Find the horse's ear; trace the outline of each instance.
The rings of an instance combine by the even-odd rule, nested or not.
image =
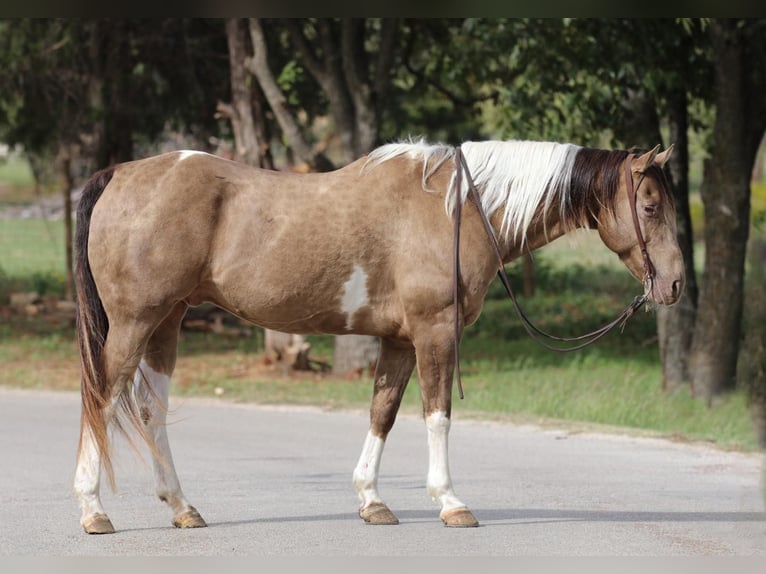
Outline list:
[[[653,163],[658,153],[661,146],[659,144],[650,151],[633,160],[633,171],[639,173],[644,173]]]
[[[654,164],[659,166],[660,168],[664,167],[664,166],[669,159],[671,155],[674,148],[674,144],[671,144],[666,150],[658,154],[654,159]]]

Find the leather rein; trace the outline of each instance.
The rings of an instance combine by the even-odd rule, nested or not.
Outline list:
[[[453,291],[455,315],[454,321],[455,349],[455,367],[459,397],[464,399],[459,360],[459,351],[461,331],[460,296],[460,226],[462,214],[462,196],[461,191],[464,173],[467,181],[468,197],[476,206],[491,246],[499,265],[497,274],[515,308],[524,328],[533,340],[547,349],[557,352],[569,352],[579,350],[594,343],[618,325],[622,329],[627,321],[647,300],[653,289],[656,270],[649,256],[644,238],[640,226],[636,205],[638,190],[646,174],[641,174],[635,187],[631,171],[631,161],[635,155],[629,154],[625,161],[625,170],[628,196],[634,226],[643,258],[644,274],[644,293],[633,300],[620,314],[616,319],[586,334],[575,337],[558,337],[547,333],[534,325],[521,308],[505,271],[503,259],[495,233],[484,210],[461,148],[457,146],[455,150],[455,163],[456,167],[455,182],[456,203],[455,212],[453,254]],[[565,343],[576,343],[567,347],[560,347],[549,344],[544,339]]]

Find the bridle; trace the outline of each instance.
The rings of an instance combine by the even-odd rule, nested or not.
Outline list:
[[[504,264],[497,238],[485,212],[460,146],[455,149],[455,163],[456,167],[455,182],[456,203],[455,212],[453,254],[453,292],[455,315],[454,321],[455,349],[455,370],[460,399],[464,399],[459,362],[460,331],[460,260],[459,253],[462,206],[462,196],[461,192],[463,173],[467,179],[468,197],[476,206],[491,246],[499,265],[497,274],[515,308],[524,328],[532,339],[545,348],[557,352],[569,352],[579,350],[594,343],[618,325],[622,329],[627,321],[648,299],[653,290],[656,270],[650,258],[640,225],[636,206],[638,190],[646,174],[641,174],[635,187],[630,166],[635,154],[629,154],[624,161],[628,197],[635,230],[643,258],[644,276],[644,293],[640,296],[636,296],[617,318],[593,331],[577,337],[558,337],[547,333],[535,326],[520,307],[504,268]],[[577,343],[568,347],[550,345],[544,339],[565,343]]]

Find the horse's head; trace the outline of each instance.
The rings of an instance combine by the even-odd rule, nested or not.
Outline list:
[[[659,145],[652,150],[638,157],[630,155],[626,160],[630,166],[622,165],[623,172],[612,210],[599,218],[598,231],[605,244],[616,253],[634,276],[645,284],[649,299],[662,305],[672,305],[680,298],[684,285],[684,267],[682,254],[678,244],[675,206],[662,171],[663,166],[672,152],[672,145],[660,154]],[[648,276],[653,273],[653,277],[649,281]]]

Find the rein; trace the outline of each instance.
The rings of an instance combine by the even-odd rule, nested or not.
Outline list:
[[[454,325],[455,343],[455,369],[460,400],[464,398],[459,361],[460,331],[460,261],[459,252],[462,209],[461,193],[463,172],[466,178],[469,198],[474,202],[499,265],[497,274],[516,310],[528,335],[537,343],[549,350],[557,352],[569,352],[579,350],[592,344],[619,325],[622,330],[627,321],[647,300],[653,289],[653,283],[656,271],[648,253],[645,241],[640,226],[636,207],[637,193],[645,175],[641,174],[638,183],[634,186],[631,170],[631,161],[634,155],[629,153],[625,161],[625,170],[628,195],[634,226],[643,258],[645,291],[643,295],[635,297],[616,319],[586,334],[575,337],[558,337],[547,333],[534,325],[521,308],[506,273],[497,238],[485,212],[460,146],[455,149],[456,179],[456,201],[454,231],[453,284],[453,291],[455,315]],[[577,343],[568,347],[560,347],[548,344],[544,339],[566,343]]]

